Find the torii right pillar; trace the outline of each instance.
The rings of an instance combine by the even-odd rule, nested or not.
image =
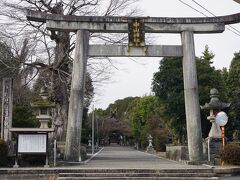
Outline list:
[[[188,142],[189,160],[194,162],[195,161],[202,161],[203,159],[202,136],[201,127],[200,108],[199,101],[198,86],[197,75],[195,55],[194,40],[194,33],[191,31],[185,31],[180,35],[182,36],[183,58],[183,68],[184,88],[185,108],[186,116],[187,134]]]

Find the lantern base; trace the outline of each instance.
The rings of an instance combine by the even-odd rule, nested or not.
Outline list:
[[[157,153],[156,152],[156,151],[153,146],[148,146],[146,152],[153,154]]]
[[[43,119],[45,120],[40,120],[38,121],[42,124],[40,124],[40,128],[50,128],[48,126],[49,120]]]
[[[208,160],[209,161],[216,165],[218,164],[220,158],[220,154],[222,147],[222,139],[220,138],[215,138],[209,137],[205,139],[205,144],[206,144],[204,152],[204,155],[205,153]]]

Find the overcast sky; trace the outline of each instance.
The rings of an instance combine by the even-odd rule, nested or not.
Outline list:
[[[94,100],[94,104],[96,108],[101,108],[105,109],[110,103],[114,103],[115,100],[131,96],[142,96],[151,93],[151,85],[153,74],[158,70],[160,58],[135,58],[136,62],[127,58],[114,58],[114,63],[117,68],[112,75],[109,83],[105,84],[99,89],[97,91]],[[195,45],[196,55],[200,56],[203,51],[206,44],[208,45],[210,49],[215,55],[214,62],[214,66],[218,69],[229,66],[234,53],[240,50],[240,34],[239,36],[226,29],[224,33],[218,34],[213,34],[195,35]],[[160,17],[189,17],[204,16],[177,0],[141,0],[138,7],[143,10],[143,16]],[[194,0],[218,16],[231,14],[240,12],[240,5],[232,0]],[[168,45],[181,45],[180,35],[176,34],[158,34],[155,39],[155,44]],[[202,9],[191,0],[181,0],[184,2],[192,6],[196,9],[210,16],[210,14]],[[231,26],[240,31],[240,24],[233,25]]]

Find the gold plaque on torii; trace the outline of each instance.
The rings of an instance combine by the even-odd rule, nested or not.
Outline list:
[[[145,38],[144,23],[144,19],[138,18],[132,18],[128,20],[128,45],[131,47],[144,47],[145,45]]]

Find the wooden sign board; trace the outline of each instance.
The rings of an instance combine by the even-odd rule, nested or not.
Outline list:
[[[131,48],[131,46],[138,47],[144,47],[145,45],[145,38],[144,23],[144,19],[137,18],[133,18],[128,20],[128,44]]]
[[[18,137],[18,153],[46,153],[47,151],[47,134],[19,134]]]

